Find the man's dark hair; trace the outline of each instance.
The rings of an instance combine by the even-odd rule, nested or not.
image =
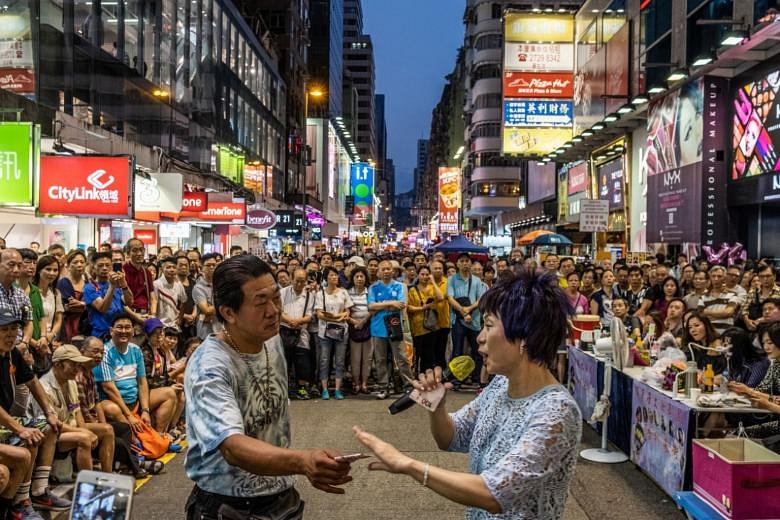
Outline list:
[[[497,284],[487,291],[480,300],[479,307],[483,316],[491,314],[501,318],[506,338],[511,342],[524,340],[526,352],[530,361],[548,367],[555,367],[558,348],[564,344],[569,329],[568,320],[573,311],[564,292],[559,286],[555,273],[542,273],[520,268],[516,277],[508,274],[501,277]]]
[[[458,261],[462,258],[466,258],[470,260],[471,260],[471,257],[469,253],[468,253],[463,252],[458,255],[456,260]]]
[[[407,262],[403,264],[403,268],[406,269],[407,269],[410,267],[416,267],[414,263],[412,262]]]
[[[622,263],[623,264],[617,264],[616,262],[615,270],[618,271],[625,271],[629,273],[630,273],[630,269],[626,264]]]
[[[268,264],[253,255],[240,255],[226,260],[220,263],[215,270],[212,284],[213,288],[213,299],[217,317],[220,322],[225,323],[221,310],[223,306],[238,312],[243,303],[244,297],[242,286],[247,282],[267,274],[273,276],[272,270]]]
[[[158,264],[160,270],[161,269],[162,269],[164,265],[170,263],[176,265],[177,261],[177,259],[172,256],[168,256],[161,259]]]
[[[111,321],[111,327],[114,327],[117,322],[121,320],[127,320],[131,322],[132,325],[132,319],[130,315],[126,313],[123,312],[114,316]]]
[[[91,256],[90,261],[90,262],[94,264],[95,263],[100,259],[104,258],[110,260],[108,261],[112,261],[112,253],[108,252],[96,252]]]
[[[31,249],[27,248],[18,248],[17,251],[19,253],[23,260],[32,261],[37,262],[38,258],[37,253]]]
[[[61,250],[65,251],[66,250],[64,246],[63,245],[58,243],[55,243],[50,245],[47,249],[47,253],[52,255],[54,251]]]
[[[235,251],[243,251],[243,250],[242,246],[238,245],[233,245],[232,247],[231,245],[230,251],[231,253]]]
[[[762,309],[764,305],[768,303],[773,304],[779,309],[780,309],[780,298],[768,298],[761,303]]]
[[[213,259],[217,260],[217,262],[220,255],[216,253],[207,253],[200,258],[201,264],[203,264],[207,261]]]
[[[129,253],[132,247],[132,243],[135,242],[139,242],[145,249],[145,244],[139,239],[135,237],[133,237],[128,240],[125,245],[124,250],[125,253]]]

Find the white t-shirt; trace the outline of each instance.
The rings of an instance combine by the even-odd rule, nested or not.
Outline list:
[[[284,314],[292,318],[301,318],[312,315],[314,310],[315,298],[313,294],[308,293],[305,288],[300,294],[295,292],[291,285],[280,290],[280,296]],[[300,338],[298,342],[298,347],[309,349],[309,334],[306,326],[301,328]]]
[[[166,326],[175,326],[179,313],[179,309],[187,300],[186,290],[181,282],[175,278],[173,284],[168,284],[165,278],[161,277],[154,281],[153,286],[158,299],[157,316]]]
[[[78,394],[78,389],[75,380],[67,380],[64,388],[56,379],[52,369],[40,378],[40,382],[46,394],[51,405],[57,412],[60,421],[71,426],[77,426],[76,413],[80,408]]]
[[[354,304],[350,296],[344,288],[338,288],[333,294],[329,294],[326,288],[321,290],[316,294],[316,300],[314,309],[317,311],[324,311],[333,314],[339,314],[351,308]],[[326,325],[335,323],[323,320],[319,320],[318,333],[318,337],[325,338]],[[346,330],[349,327],[347,322],[337,323]],[[323,301],[323,294],[324,296],[324,304]]]

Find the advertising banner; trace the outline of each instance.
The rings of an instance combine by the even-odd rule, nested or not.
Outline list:
[[[206,192],[184,192],[182,199],[182,211],[198,212],[205,211],[208,207],[208,198]]]
[[[244,166],[244,173],[243,178],[245,187],[253,191],[267,196],[273,194],[272,177],[273,167],[251,163]]]
[[[141,229],[133,229],[133,237],[139,240],[143,243],[148,246],[153,246],[156,248],[158,239],[156,230],[152,228],[145,228]]]
[[[570,43],[566,44],[552,43],[519,43],[507,42],[505,46],[504,61],[504,70],[509,71],[526,71],[549,72],[573,70],[574,64],[574,45]]]
[[[563,143],[572,138],[572,132],[571,128],[534,128],[510,127],[503,130],[503,151],[507,154],[513,154],[535,156],[540,156],[545,155],[557,149]]]
[[[128,156],[110,157],[84,156],[42,156],[40,169],[38,210],[40,214],[61,214],[75,216],[102,216],[112,218],[125,218],[131,215],[130,201],[132,161]]]
[[[648,243],[670,243],[699,242],[701,235],[701,196],[702,180],[700,164],[693,164],[684,167],[648,177],[648,215],[647,238]]]
[[[567,200],[567,206],[566,223],[580,223],[581,205],[581,201],[587,199],[587,192],[580,192],[573,195],[568,195]],[[580,231],[584,231],[581,228]]]
[[[358,224],[360,219],[365,222],[373,219],[374,203],[374,168],[367,163],[353,163],[350,168],[350,194],[354,197],[355,203],[354,216]]]
[[[255,209],[247,212],[246,222],[246,226],[254,229],[265,230],[273,228],[277,222],[276,214],[270,210],[262,209]]]
[[[587,162],[581,162],[569,168],[568,173],[568,194],[571,195],[581,192],[586,191],[589,185],[588,164]]]
[[[597,53],[578,69],[574,77],[574,98],[575,132],[579,134],[597,122],[602,120],[605,114],[605,103],[604,99],[606,88],[606,48],[602,47]]]
[[[182,209],[183,189],[183,175],[176,173],[155,173],[140,175],[135,175],[134,208],[135,212],[178,212]]]
[[[648,177],[702,161],[703,116],[703,80],[699,79],[682,87],[650,105],[648,112],[647,128],[648,132],[646,145],[647,151],[646,161]]]
[[[553,198],[556,192],[556,173],[555,164],[551,162],[543,165],[540,165],[533,161],[528,163],[527,187],[527,200],[528,204]]]
[[[574,90],[573,74],[564,72],[525,72],[505,71],[503,85],[503,94],[505,98],[540,98],[544,99],[555,98],[572,98]]]
[[[598,397],[597,384],[598,386],[598,362],[595,357],[589,355],[577,348],[568,348],[569,376],[569,389],[573,396],[581,412],[583,419],[588,422],[593,414]]]
[[[630,249],[634,251],[647,251],[647,232],[646,234],[648,216],[647,211],[648,206],[647,202],[648,190],[645,157],[646,152],[645,148],[647,132],[645,127],[641,126],[633,131],[631,139],[632,158],[631,162],[630,197]]]
[[[606,113],[614,112],[621,106],[628,101],[629,47],[629,24],[625,23],[609,40],[606,45],[606,83],[605,87],[606,93]]]
[[[690,423],[690,408],[686,404],[674,400],[638,380],[633,380],[633,388],[630,459],[644,471],[669,495],[683,489],[687,454],[687,442]]]
[[[0,90],[6,90],[19,95],[35,94],[35,73],[33,69],[0,68]]]
[[[751,82],[738,89],[734,100],[733,139],[733,163],[730,177],[734,180],[780,170],[780,162],[777,149],[780,144],[780,101],[777,94],[780,89],[780,70],[776,70],[759,80]]]
[[[526,42],[572,42],[574,35],[574,18],[570,15],[515,13],[507,13],[505,17],[505,41]]]
[[[504,127],[514,127],[518,126],[529,127],[572,127],[572,101],[507,99],[504,102]]]
[[[597,199],[580,199],[579,204],[580,208],[579,227],[581,232],[604,232],[608,230],[609,222],[609,204],[607,200]]]
[[[34,156],[38,150],[34,143],[34,125],[29,123],[5,122],[0,124],[0,205],[27,206],[32,205],[33,197],[33,189],[34,167],[36,163]]]
[[[621,209],[624,204],[624,161],[622,156],[616,159],[600,165],[596,168],[599,182],[599,198],[609,201],[609,207],[610,211]]]
[[[704,101],[704,129],[702,140],[702,179],[701,244],[714,247],[723,243],[729,239],[729,214],[727,204],[728,165],[725,158],[728,145],[728,134],[727,127],[721,123],[728,120],[728,106],[727,102],[728,79],[708,76],[703,79]],[[777,130],[780,123],[775,119],[773,128]]]
[[[461,206],[461,192],[460,183],[461,173],[459,168],[455,167],[439,167],[439,173],[438,192],[439,232],[457,233],[459,229],[459,224],[458,211]]]
[[[246,216],[246,205],[244,199],[233,199],[233,201],[210,201],[207,209],[197,214],[196,220],[213,223],[232,224],[245,224]]]

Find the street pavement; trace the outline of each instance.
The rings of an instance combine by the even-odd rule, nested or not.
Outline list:
[[[345,453],[362,451],[351,433],[351,425],[358,425],[391,443],[411,456],[451,470],[468,471],[467,455],[439,452],[429,433],[425,409],[417,407],[396,416],[389,416],[386,409],[392,400],[379,401],[369,396],[359,396],[340,401],[293,401],[291,407],[293,447],[301,449],[323,447],[338,449]],[[346,486],[346,495],[328,495],[313,488],[300,476],[296,486],[306,503],[306,518],[316,520],[395,520],[401,518],[430,518],[453,519],[464,518],[464,508],[445,500],[407,476],[367,471],[368,460],[362,460],[353,464],[354,481]],[[579,459],[566,507],[564,520],[607,519],[654,520],[659,518],[677,520],[684,518],[667,495],[632,464],[602,465]],[[139,490],[135,498],[133,518],[141,520],[171,520],[184,518],[183,508],[192,485],[184,473],[184,456],[179,455],[166,465],[164,473],[153,478]],[[582,448],[599,447],[600,439],[588,425],[584,425]],[[448,397],[448,409],[453,410],[467,402],[474,393],[451,393]]]

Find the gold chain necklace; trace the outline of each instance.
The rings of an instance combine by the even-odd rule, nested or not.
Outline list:
[[[273,407],[273,401],[271,393],[271,384],[270,361],[267,346],[263,345],[263,351],[265,355],[266,366],[265,369],[265,376],[263,384],[263,394],[262,398],[265,422],[267,424],[271,422],[273,415],[272,409]],[[242,354],[226,327],[223,332],[226,342],[240,357]],[[256,380],[251,369],[248,370],[251,379],[256,383]]]

